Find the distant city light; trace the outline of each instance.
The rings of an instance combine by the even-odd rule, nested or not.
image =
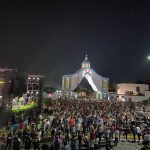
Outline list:
[[[0,81],[0,84],[4,84],[5,82],[4,81]]]
[[[48,94],[48,97],[51,98],[52,94]]]
[[[146,58],[149,60],[150,60],[150,55]]]

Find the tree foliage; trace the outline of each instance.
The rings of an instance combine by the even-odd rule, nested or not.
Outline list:
[[[25,94],[26,90],[26,82],[25,78],[21,76],[17,76],[16,78],[12,80],[11,93],[12,94],[14,95],[12,96],[22,96],[24,92]]]
[[[56,90],[54,87],[50,87],[49,86],[45,87],[43,91],[49,94],[53,94]]]

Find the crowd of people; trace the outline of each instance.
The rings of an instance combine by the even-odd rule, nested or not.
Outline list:
[[[15,97],[12,101],[12,110],[19,108],[21,108],[23,106],[29,105],[34,103],[35,101],[33,98],[29,97],[25,94],[21,97]]]
[[[11,148],[14,150],[19,150],[21,149],[30,150],[31,148],[35,150],[38,149],[48,150],[49,149],[54,150],[58,150],[62,149],[67,150],[86,149],[97,150],[104,146],[107,150],[111,150],[113,146],[117,146],[120,140],[133,140],[133,142],[140,142],[143,137],[149,133],[150,120],[148,114],[145,113],[141,118],[137,115],[136,110],[137,104],[130,102],[106,101],[79,100],[56,100],[48,104],[43,106],[41,110],[35,112],[25,120],[21,120],[18,124],[14,123],[14,119],[8,124],[7,129],[7,135],[3,134],[1,140],[6,149],[11,150]],[[149,104],[147,105],[141,103],[140,106],[141,110],[146,107],[149,108]]]

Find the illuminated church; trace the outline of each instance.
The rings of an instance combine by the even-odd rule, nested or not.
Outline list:
[[[84,77],[85,78],[86,78],[88,82],[92,88],[94,92],[96,92],[100,100],[101,99],[107,98],[108,94],[108,88],[109,78],[104,77],[97,74],[90,66],[91,65],[88,59],[88,56],[86,55],[84,60],[81,65],[81,69],[80,69],[76,72],[74,74],[68,75],[63,75],[62,78],[62,91],[66,93],[70,93],[76,89],[79,84],[80,84]]]

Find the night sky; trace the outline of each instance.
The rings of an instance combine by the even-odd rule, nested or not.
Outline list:
[[[87,53],[92,67],[98,74],[109,78],[111,82],[119,83],[122,82],[134,82],[140,80],[145,80],[150,79],[150,62],[146,59],[150,52],[150,4],[143,1],[139,3],[135,1],[122,3],[111,1],[111,2],[88,0],[71,0],[65,1],[63,0],[59,1],[45,0],[30,2],[22,0],[17,3],[14,0],[12,3],[8,2],[0,5],[0,67],[17,68],[20,74],[24,75],[37,73],[45,75],[47,84],[52,85],[61,85],[61,76],[65,74],[71,74],[77,71],[80,67],[81,63]]]

